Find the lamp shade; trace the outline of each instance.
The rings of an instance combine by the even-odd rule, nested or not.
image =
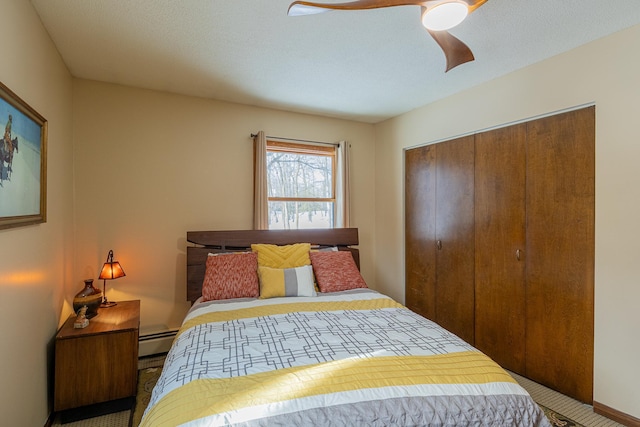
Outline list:
[[[110,249],[107,259],[102,268],[99,278],[100,279],[110,280],[115,279],[122,277],[126,275],[119,262],[117,261],[113,261],[113,251]]]
[[[126,275],[118,261],[113,262],[105,263],[100,274],[99,279],[104,279],[108,280],[115,279],[122,277]]]

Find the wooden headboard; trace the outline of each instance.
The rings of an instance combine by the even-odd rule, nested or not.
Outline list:
[[[251,244],[260,243],[282,245],[297,243],[308,243],[322,247],[331,247],[336,246],[340,250],[351,251],[358,268],[360,267],[358,249],[350,247],[359,244],[357,228],[338,228],[334,229],[286,230],[245,230],[223,231],[187,231],[187,242],[194,246],[187,246],[187,300],[193,302],[200,297],[206,268],[206,261],[208,253],[219,253],[251,250]]]

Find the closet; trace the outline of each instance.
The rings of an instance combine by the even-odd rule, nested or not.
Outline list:
[[[595,164],[595,107],[589,107],[431,145],[405,150],[405,210],[406,306],[439,323],[486,353],[504,367],[585,402],[591,402],[593,389],[593,339]]]

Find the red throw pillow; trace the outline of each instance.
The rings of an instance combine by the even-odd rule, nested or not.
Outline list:
[[[259,297],[259,283],[257,271],[257,253],[239,253],[237,254],[227,254],[209,255],[206,262],[206,268],[205,277],[203,283],[202,294],[204,301],[249,297]]]
[[[321,292],[335,292],[358,288],[368,288],[356,265],[351,252],[347,251],[334,251],[332,252],[311,252],[310,255],[312,265],[318,286]]]

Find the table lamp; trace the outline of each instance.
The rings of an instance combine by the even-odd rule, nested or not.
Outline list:
[[[104,280],[103,285],[103,301],[100,307],[103,308],[108,308],[117,305],[117,302],[108,302],[106,295],[106,280],[111,280],[123,277],[126,275],[118,261],[113,261],[113,252],[111,249],[108,254],[107,259],[102,268],[99,278]]]

